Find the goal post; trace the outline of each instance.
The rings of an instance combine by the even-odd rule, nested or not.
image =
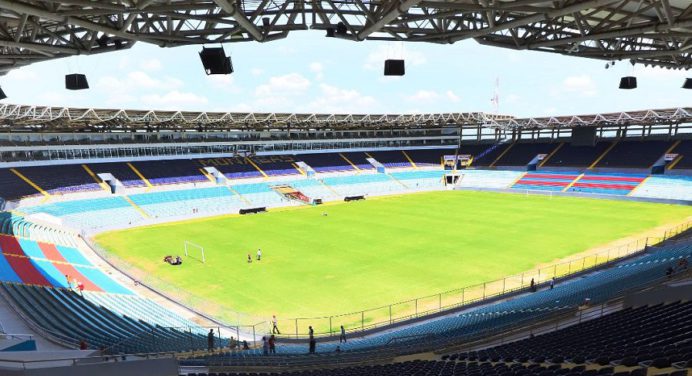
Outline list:
[[[187,257],[199,259],[200,256],[196,256],[201,253],[201,262],[204,263],[206,262],[205,257],[204,247],[201,246],[192,242],[185,240],[184,242],[184,246],[185,256]]]

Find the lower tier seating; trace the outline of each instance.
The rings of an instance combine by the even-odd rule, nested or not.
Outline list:
[[[646,179],[646,176],[641,175],[621,174],[586,174],[575,182],[568,191],[575,192],[598,194],[627,195]]]
[[[530,172],[525,175],[512,186],[512,188],[517,189],[539,190],[556,191],[562,191],[568,187],[573,181],[579,177],[579,174],[571,173],[558,173],[542,172],[538,173],[534,172]]]
[[[22,283],[43,286],[66,288],[77,288],[80,283],[84,290],[125,294],[132,294],[129,290],[116,282],[84,257],[78,249],[71,247],[51,244],[0,234],[0,281],[5,282]]]
[[[84,340],[90,348],[103,350],[107,353],[140,353],[199,350],[206,349],[207,343],[206,331],[198,325],[181,318],[175,318],[174,313],[158,308],[151,300],[131,298],[118,304],[126,313],[118,313],[99,303],[94,303],[91,298],[84,297],[73,291],[48,287],[8,283],[1,283],[0,289],[33,323],[52,336],[76,347],[79,342]],[[103,300],[116,298],[108,294],[101,294]],[[226,339],[220,345],[229,345]],[[161,327],[160,322],[167,325]]]

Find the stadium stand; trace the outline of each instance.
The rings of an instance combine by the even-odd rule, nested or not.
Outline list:
[[[96,163],[94,164],[88,164],[88,166],[95,174],[106,173],[110,173],[126,187],[144,187],[145,185],[144,181],[136,174],[128,164],[124,163]]]
[[[51,166],[30,167],[16,168],[19,172],[39,187],[51,194],[55,194],[101,190],[100,186],[88,174],[81,165],[63,165],[58,168]]]
[[[632,195],[637,197],[660,198],[674,200],[683,200],[692,201],[692,177],[688,176],[651,176],[643,182],[641,184]]]
[[[279,176],[300,174],[300,172],[294,165],[297,161],[293,156],[287,155],[278,155],[274,156],[254,156],[250,158],[261,170],[269,176]]]
[[[517,142],[495,162],[495,166],[525,166],[535,158],[538,154],[549,154],[558,147],[559,143],[539,143]]]
[[[14,200],[29,196],[38,195],[39,193],[36,189],[21,179],[9,169],[4,168],[0,170],[0,196],[6,200]]]
[[[294,156],[297,161],[302,161],[309,165],[318,173],[336,172],[355,171],[354,167],[343,159],[338,153],[322,153],[318,154],[299,154]]]
[[[455,155],[457,149],[421,149],[417,150],[407,150],[405,151],[418,167],[437,167],[441,166],[443,157],[446,155]]]
[[[491,143],[481,144],[464,144],[462,143],[459,149],[459,154],[467,155],[472,155],[474,158],[472,165],[486,167],[491,165],[507,148],[511,146],[511,143],[507,143],[495,144]]]
[[[154,161],[134,162],[133,164],[147,179],[153,185],[160,185],[175,184],[192,183],[207,182],[208,180],[200,171],[200,167],[197,161],[180,159],[181,160],[170,160]]]
[[[581,176],[567,191],[576,192],[602,194],[627,195],[646,179],[645,175],[622,174],[593,174],[589,173]]]
[[[380,151],[378,152],[371,152],[365,153],[371,156],[376,160],[381,163],[388,168],[409,168],[413,167],[402,151]]]
[[[224,158],[211,158],[198,160],[202,168],[203,167],[215,167],[229,179],[254,178],[263,177],[262,173],[253,165],[249,159],[242,157],[226,157]]]
[[[362,152],[347,152],[339,154],[346,159],[359,170],[374,170],[374,167],[368,162],[366,158],[368,158],[366,154]]]
[[[588,167],[611,146],[612,142],[599,142],[594,146],[577,146],[566,143],[544,164],[544,167],[567,167],[571,168],[578,167]]]
[[[668,141],[649,141],[623,141],[619,142],[597,163],[596,167],[625,168],[649,168],[672,146],[672,142]]]
[[[204,329],[193,323],[178,317],[168,311],[159,308],[150,300],[131,297],[125,302],[118,303],[119,307],[128,306],[127,314],[119,314],[91,301],[98,293],[92,293],[88,299],[73,291],[48,287],[9,283],[1,283],[0,290],[5,296],[11,299],[26,316],[43,330],[64,343],[75,345],[84,339],[93,349],[100,349],[106,353],[141,353],[174,351],[178,352],[206,348],[207,340]],[[100,301],[117,298],[107,294],[101,294]],[[159,325],[155,323],[176,323],[174,328]],[[153,319],[153,323],[147,321]]]
[[[554,364],[569,363],[580,365],[588,362],[602,366],[621,365],[630,367],[642,365],[665,369],[675,363],[692,359],[692,338],[688,335],[692,330],[692,302],[676,303],[624,309],[596,319],[574,325],[570,327],[505,345],[470,353],[453,354],[445,359],[474,360],[478,359],[511,362],[515,361],[522,362],[543,363],[547,361]]]
[[[562,173],[542,172],[538,173],[530,172],[521,177],[521,179],[515,182],[512,188],[517,189],[537,190],[558,191],[562,191],[568,188],[580,175],[576,173]]]
[[[678,154],[680,159],[673,167],[674,170],[692,169],[692,140],[683,140],[670,152]]]

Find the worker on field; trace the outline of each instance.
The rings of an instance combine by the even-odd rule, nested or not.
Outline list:
[[[258,248],[257,253],[257,261],[260,261],[261,260],[262,252],[260,248]]]
[[[280,332],[278,328],[278,323],[277,319],[275,315],[273,315],[272,318],[272,334],[280,334]]]
[[[248,263],[252,263],[252,259],[251,254],[248,253],[247,257],[247,261]]]

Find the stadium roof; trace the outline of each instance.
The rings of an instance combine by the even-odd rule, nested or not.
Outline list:
[[[210,112],[98,109],[30,106],[3,104],[0,108],[0,131],[31,131],[44,132],[75,131],[166,130],[264,130],[289,128],[294,129],[332,129],[415,128],[437,128],[445,126],[467,126],[509,129],[526,129],[588,126],[669,124],[692,122],[692,107],[584,115],[531,118],[515,118],[511,116],[490,114],[478,112],[465,113],[415,114],[315,114]]]
[[[196,44],[249,41],[265,42],[285,38],[292,30],[324,30],[342,25],[337,37],[353,40],[389,40],[440,43],[446,44],[471,39],[486,45],[522,50],[538,50],[574,56],[611,60],[624,59],[639,63],[679,69],[692,67],[692,3],[688,0],[314,0],[121,0],[101,1],[79,0],[0,0],[0,74],[21,66],[44,60],[77,55],[101,53],[130,47],[138,41],[165,47]]]

